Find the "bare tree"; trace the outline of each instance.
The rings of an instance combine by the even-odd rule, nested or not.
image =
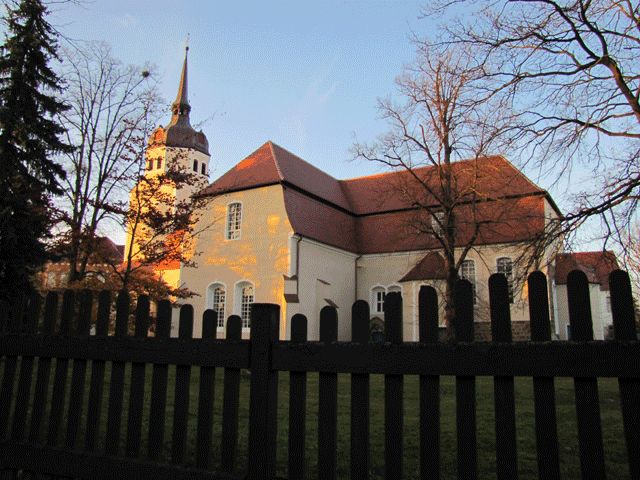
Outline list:
[[[503,152],[509,148],[509,137],[504,135],[513,120],[510,111],[500,97],[478,99],[475,90],[475,81],[484,75],[484,65],[474,53],[466,49],[449,47],[437,48],[423,43],[419,45],[417,61],[397,79],[398,92],[403,100],[399,103],[389,99],[380,101],[379,109],[383,117],[389,121],[391,130],[372,145],[355,144],[355,157],[378,163],[404,173],[395,176],[396,180],[389,188],[389,194],[402,196],[415,210],[409,230],[425,239],[426,246],[432,238],[443,255],[446,274],[444,298],[446,324],[451,329],[454,315],[453,291],[462,263],[484,234],[494,227],[513,220],[502,204],[499,191],[486,187],[486,178],[499,175],[484,158],[492,152]]]
[[[439,40],[430,44],[462,45],[473,50],[485,64],[485,74],[475,82],[479,96],[499,96],[510,102],[518,116],[510,135],[519,142],[521,153],[534,160],[543,172],[566,179],[575,167],[590,171],[593,179],[589,187],[575,194],[573,207],[555,227],[546,241],[574,231],[590,219],[601,219],[605,238],[621,242],[623,246],[631,225],[637,220],[637,207],[640,196],[640,11],[637,2],[622,0],[531,0],[464,2],[465,15],[444,23]],[[428,14],[457,11],[460,2],[442,2],[435,8],[429,8]]]
[[[182,286],[169,286],[158,273],[165,269],[174,270],[184,266],[195,267],[195,238],[210,226],[212,222],[200,221],[205,206],[210,199],[197,194],[206,184],[206,180],[183,166],[185,152],[175,151],[170,161],[166,161],[166,168],[157,172],[146,170],[145,165],[156,165],[159,158],[147,157],[146,136],[141,136],[134,143],[137,149],[129,149],[133,164],[137,165],[136,182],[130,193],[129,202],[114,210],[119,216],[122,228],[126,230],[128,237],[123,263],[112,264],[112,270],[120,278],[120,288],[129,289],[134,285],[151,293],[152,289],[179,298],[185,298],[194,294]]]
[[[140,159],[130,154],[139,138],[146,134],[159,118],[161,104],[154,77],[148,67],[126,66],[112,56],[110,49],[106,44],[92,42],[64,51],[64,74],[67,84],[63,100],[72,107],[62,114],[60,120],[67,128],[67,141],[76,148],[64,156],[64,162],[67,173],[64,198],[60,205],[62,225],[60,238],[61,250],[69,262],[69,282],[82,281],[88,273],[89,258],[96,246],[101,228],[127,199],[127,195],[137,179]]]

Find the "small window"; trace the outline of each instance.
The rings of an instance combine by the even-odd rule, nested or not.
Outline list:
[[[205,175],[206,173],[206,165],[207,164],[203,163],[201,165],[201,174]]]
[[[440,211],[435,213],[432,217],[431,222],[431,226],[434,234],[439,235],[443,234],[443,227],[445,219],[445,213]]]
[[[193,162],[193,171],[197,173],[198,171],[198,162],[199,161],[195,160]]]
[[[372,307],[373,313],[383,313],[384,309],[384,302],[386,294],[384,287],[377,287],[372,290]]]
[[[251,304],[254,303],[254,288],[252,284],[248,282],[243,282],[238,284],[236,290],[236,295],[239,300],[239,311],[242,322],[242,328],[250,328],[251,318],[250,320]]]
[[[226,292],[224,286],[221,284],[214,284],[209,287],[208,295],[209,299],[208,306],[217,312],[217,328],[223,328],[225,324],[225,316]]]
[[[460,278],[467,280],[472,284],[473,303],[476,304],[476,285],[475,262],[472,260],[464,260],[461,264],[459,274]]]
[[[148,170],[152,170],[153,168],[153,161],[151,160],[147,160],[146,165],[146,169]]]
[[[160,158],[158,158],[156,162],[156,167],[157,169],[161,169],[162,167],[162,159]]]
[[[233,240],[240,239],[241,227],[242,211],[242,207],[241,203],[236,202],[228,205],[227,219],[226,226],[226,240]]]
[[[512,303],[514,302],[513,284],[513,263],[511,258],[506,257],[502,257],[497,259],[497,273],[504,274],[507,280],[509,295],[509,302]]]

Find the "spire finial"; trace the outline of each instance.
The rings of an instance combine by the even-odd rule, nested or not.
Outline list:
[[[177,121],[181,117],[185,117],[188,122],[189,118],[189,113],[191,108],[188,101],[188,55],[189,47],[188,43],[189,39],[187,35],[185,50],[185,54],[181,76],[180,82],[176,98],[172,105],[172,111],[173,115],[172,122]]]

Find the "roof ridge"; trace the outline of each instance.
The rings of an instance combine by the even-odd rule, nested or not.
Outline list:
[[[294,157],[310,167],[326,176],[331,178],[336,181],[342,181],[337,179],[330,174],[321,169],[310,162],[306,160],[284,147],[270,140],[266,143],[269,143],[273,151],[274,146],[282,150],[288,154]],[[277,155],[273,155],[277,158]]]
[[[281,181],[285,181],[284,176],[280,167],[279,161],[274,149],[274,145],[278,146],[280,149],[279,145],[275,144],[270,140],[269,140],[265,143],[268,144],[270,149],[271,155],[273,159],[276,170]]]

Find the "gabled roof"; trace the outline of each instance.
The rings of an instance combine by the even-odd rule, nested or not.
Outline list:
[[[556,255],[555,278],[556,284],[566,284],[568,274],[574,270],[580,270],[584,272],[588,279],[589,283],[600,285],[601,290],[609,290],[609,282],[608,277],[611,272],[619,268],[615,254],[610,251],[593,251],[589,252],[564,253]]]
[[[409,171],[398,171],[346,180],[336,179],[283,148],[269,141],[224,174],[201,192],[202,195],[214,195],[278,184],[283,186],[285,204],[290,222],[296,233],[355,253],[377,253],[438,248],[438,243],[423,234],[416,235],[415,224],[425,220],[416,218],[418,213],[424,216],[426,212],[415,208],[414,199],[420,197],[422,205],[438,206],[440,176],[437,167],[419,167]],[[505,243],[525,240],[544,227],[544,198],[558,211],[546,191],[537,186],[502,156],[491,156],[472,160],[460,161],[453,164],[453,172],[462,205],[458,211],[459,231],[459,243],[464,244],[471,235],[470,226],[474,215],[484,222],[478,237],[478,243]],[[477,208],[464,207],[465,198],[482,201]],[[497,202],[502,202],[500,218],[496,218]]]
[[[242,190],[280,183],[295,187],[346,210],[350,207],[339,181],[294,154],[270,141],[268,141],[259,148],[220,177],[202,192],[203,195],[215,195],[228,192]]]

